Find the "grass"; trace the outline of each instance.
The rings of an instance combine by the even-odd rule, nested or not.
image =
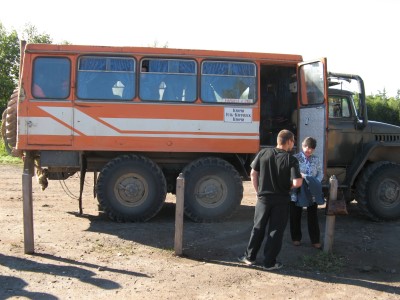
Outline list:
[[[345,258],[343,257],[337,256],[333,254],[324,252],[320,252],[315,255],[309,256],[311,255],[306,255],[302,257],[301,262],[301,266],[302,270],[311,271],[316,271],[324,273],[340,273],[345,264]]]
[[[22,164],[22,160],[20,159],[21,158],[13,157],[7,154],[7,152],[6,151],[4,155],[2,148],[0,152],[0,164]]]
[[[21,159],[17,157],[13,157],[7,153],[4,143],[3,138],[0,138],[0,164],[22,164],[22,160]]]

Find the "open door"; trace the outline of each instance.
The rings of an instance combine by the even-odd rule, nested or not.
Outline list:
[[[298,86],[298,104],[299,108],[298,115],[298,126],[297,145],[298,149],[301,149],[301,143],[306,137],[311,136],[317,140],[317,147],[314,153],[319,156],[323,165],[324,177],[326,173],[326,136],[328,123],[327,122],[327,102],[328,97],[327,74],[327,67],[326,58],[315,61],[302,63],[298,64],[297,72]]]

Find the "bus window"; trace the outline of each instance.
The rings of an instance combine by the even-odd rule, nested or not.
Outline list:
[[[66,58],[42,57],[35,59],[33,66],[32,96],[36,98],[50,99],[64,99],[69,96],[70,88],[70,60]]]
[[[303,65],[300,67],[301,89],[302,95],[301,100],[301,104],[303,105],[324,104],[324,86],[325,82],[324,79],[323,66],[322,62],[318,61],[319,62],[315,62]]]
[[[204,102],[242,103],[254,103],[256,96],[256,67],[254,63],[234,62],[212,61],[206,61],[202,63],[201,86],[201,97]]]
[[[163,59],[146,59],[141,61],[141,70],[139,86],[139,94],[141,99],[147,101],[183,101],[192,102],[196,100],[196,93],[197,89],[196,78],[197,70],[195,61],[191,60]]]
[[[77,86],[77,95],[80,99],[103,100],[130,100],[134,97],[135,91],[135,62],[133,58],[115,57],[89,56],[84,56],[79,59]]]

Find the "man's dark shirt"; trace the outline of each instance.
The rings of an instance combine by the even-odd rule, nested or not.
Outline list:
[[[259,152],[251,164],[252,169],[253,169],[259,173],[259,177],[258,196],[273,195],[282,195],[286,196],[289,195],[293,179],[301,178],[298,160],[286,151],[276,148],[265,148]]]

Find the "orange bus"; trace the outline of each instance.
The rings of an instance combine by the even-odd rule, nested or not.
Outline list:
[[[42,183],[52,179],[65,179],[76,172],[96,172],[96,196],[102,208],[113,221],[145,221],[155,216],[162,207],[168,192],[175,193],[176,179],[181,172],[185,179],[185,214],[195,221],[219,221],[231,215],[241,202],[243,191],[242,181],[249,179],[250,162],[261,147],[275,147],[277,133],[282,129],[288,129],[296,133],[298,141],[309,134],[325,142],[327,109],[326,59],[305,63],[300,55],[158,48],[36,44],[22,44],[20,83],[18,93],[18,122],[15,147],[18,152],[32,155],[41,174]],[[325,158],[323,143],[318,149],[320,157]]]

